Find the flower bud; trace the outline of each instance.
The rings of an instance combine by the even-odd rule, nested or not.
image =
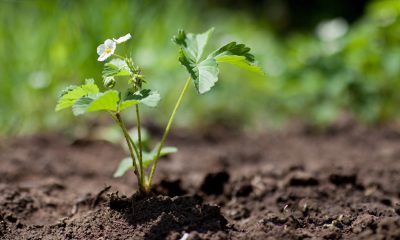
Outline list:
[[[106,88],[110,88],[110,89],[114,87],[116,82],[114,78],[115,77],[106,77],[103,82],[103,83]]]

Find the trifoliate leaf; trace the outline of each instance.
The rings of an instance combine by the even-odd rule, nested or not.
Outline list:
[[[209,58],[197,64],[189,62],[187,58],[184,57],[184,53],[182,51],[180,59],[181,63],[185,66],[194,82],[197,91],[201,94],[208,92],[215,84],[218,80],[218,76],[219,72],[218,65],[214,58]]]
[[[178,35],[173,37],[173,41],[178,45],[179,45],[189,59],[194,62],[199,62],[202,56],[204,50],[207,44],[208,40],[212,33],[214,29],[215,28],[212,28],[207,31],[203,33],[199,34],[194,34],[190,33],[186,34],[183,30],[179,30]]]
[[[65,90],[64,90],[59,99],[55,110],[58,111],[73,106],[76,101],[82,97],[87,95],[90,94],[97,94],[99,91],[99,89],[92,79],[88,79],[85,84],[78,87],[76,86],[70,86]]]
[[[208,92],[215,84],[218,80],[218,63],[224,62],[229,63],[253,72],[263,74],[263,72],[259,66],[255,63],[254,56],[250,53],[250,49],[243,44],[237,44],[236,42],[232,42],[224,46],[210,54],[203,61],[201,58],[203,52],[206,44],[213,29],[201,34],[187,34],[183,31],[179,31],[177,36],[172,39],[180,48],[179,57],[179,61],[185,66],[194,82],[197,91],[201,94]]]
[[[232,42],[227,44],[209,55],[208,58],[215,58],[218,63],[224,62],[232,64],[247,70],[261,74],[264,74],[261,68],[256,64],[254,56],[250,52],[250,48],[242,44],[237,44],[236,42]]]
[[[186,58],[185,53],[181,50],[181,55],[179,59],[189,72],[197,90],[201,95],[209,91],[215,84],[218,80],[218,74],[219,72],[218,65],[214,58],[208,58],[201,62],[197,64],[193,63],[194,62],[189,62],[188,58]]]
[[[218,79],[218,66],[216,61],[212,58],[208,58],[200,62],[201,57],[208,40],[210,36],[214,29],[211,29],[206,32],[201,34],[187,34],[182,30],[177,33],[179,34],[172,39],[176,44],[180,46],[179,60],[186,68],[190,74],[194,82],[196,88],[199,93],[202,94],[210,90]]]
[[[119,101],[119,96],[118,91],[114,90],[110,90],[103,93],[95,94],[90,94],[86,96],[82,97],[75,102],[72,108],[75,116],[83,114],[87,112],[91,112],[103,110],[116,111],[117,109],[117,105]]]
[[[150,107],[156,107],[160,99],[160,94],[156,91],[152,91],[149,89],[143,89],[132,94],[128,94],[124,102],[129,101],[135,100],[146,105]]]

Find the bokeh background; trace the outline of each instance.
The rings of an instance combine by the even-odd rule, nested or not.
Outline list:
[[[165,1],[161,0],[123,0],[119,1],[101,0],[0,0],[0,135],[29,134],[41,131],[65,131],[108,116],[96,114],[75,118],[70,111],[54,112],[57,96],[65,86],[82,83],[86,77],[101,80],[102,63],[97,62],[96,47],[106,39],[132,32],[133,38],[121,50],[130,52],[137,63],[142,66],[150,87],[161,91],[162,99],[158,109],[146,109],[146,118],[155,123],[165,123],[174,102],[188,75],[177,60],[177,48],[170,40],[180,27],[188,32],[202,32],[214,26],[216,30],[210,43],[210,48],[235,40],[245,43],[251,47],[254,54],[267,74],[263,77],[228,66],[222,66],[220,80],[214,90],[201,97],[192,88],[179,113],[176,124],[183,127],[205,127],[216,124],[223,124],[231,128],[260,129],[268,127],[281,127],[293,120],[300,121],[317,128],[325,128],[347,115],[361,124],[375,125],[398,121],[400,112],[400,0],[247,0],[208,0],[204,1],[188,0]]]

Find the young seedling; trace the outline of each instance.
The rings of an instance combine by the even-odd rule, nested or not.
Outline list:
[[[106,111],[121,129],[129,149],[130,157],[123,159],[113,176],[118,177],[124,175],[128,170],[132,170],[137,178],[140,193],[145,194],[151,190],[151,185],[158,161],[162,156],[178,151],[174,147],[163,147],[179,107],[191,81],[192,81],[198,93],[203,94],[211,90],[218,80],[219,68],[219,63],[229,63],[253,72],[263,74],[261,68],[257,66],[254,56],[250,53],[250,49],[243,44],[238,44],[234,42],[229,43],[203,57],[204,49],[214,29],[211,29],[204,33],[198,34],[187,34],[181,30],[173,38],[173,42],[179,46],[179,62],[188,70],[189,76],[181,92],[173,109],[161,139],[152,151],[147,152],[147,140],[143,138],[141,125],[140,104],[155,107],[161,98],[158,92],[143,87],[146,82],[140,67],[134,63],[131,57],[122,56],[115,53],[117,46],[131,38],[130,33],[117,39],[108,39],[97,48],[98,58],[100,62],[106,61],[102,74],[104,87],[108,90],[102,92],[92,79],[87,79],[82,86],[69,86],[61,93],[56,107],[56,111],[71,107],[74,115],[79,115],[89,112]],[[135,113],[137,134],[135,139],[130,134],[122,117],[122,112],[135,106]],[[112,90],[119,87],[121,90]]]

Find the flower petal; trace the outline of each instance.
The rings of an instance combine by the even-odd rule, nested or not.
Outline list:
[[[106,48],[104,44],[102,44],[98,46],[97,49],[97,54],[100,55],[103,53],[104,53],[105,49]]]
[[[112,40],[108,39],[104,42],[105,47],[108,48],[112,49],[112,51],[114,51],[116,47],[116,42]]]
[[[98,59],[98,61],[104,61],[105,60],[112,55],[114,51],[113,52],[107,53],[105,52],[100,55]]]
[[[128,40],[132,37],[130,33],[127,34],[117,39],[114,38],[113,40],[118,44],[122,43]]]

